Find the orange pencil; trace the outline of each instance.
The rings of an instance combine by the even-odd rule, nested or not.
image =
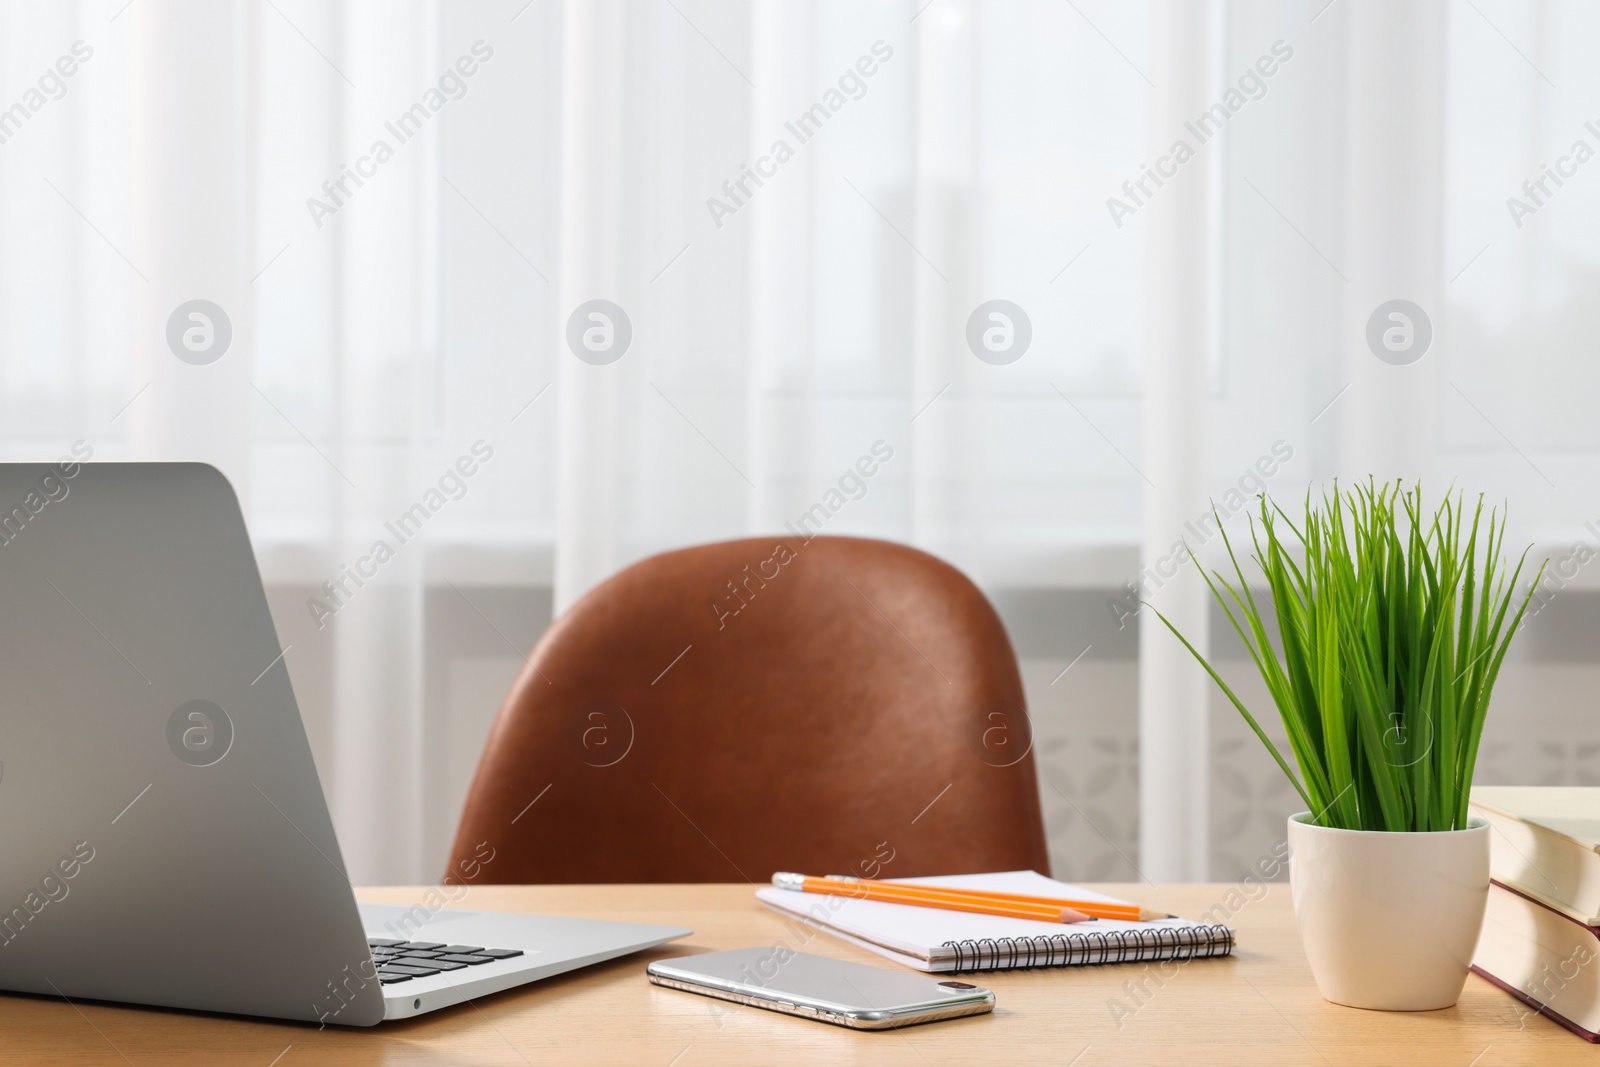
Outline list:
[[[1087,921],[1090,917],[1075,910],[1057,905],[1010,901],[973,896],[959,896],[891,883],[814,877],[779,872],[773,876],[773,885],[789,890],[873,900],[1050,922],[1067,923]]]
[[[1052,898],[941,886],[913,885],[876,880],[833,877],[818,878],[796,874],[780,873],[773,876],[773,885],[786,889],[863,898],[1048,921],[1079,922],[1093,917],[1137,922],[1170,917],[1164,914],[1130,904]]]
[[[1171,918],[1169,914],[1144,908],[1139,905],[1099,901],[1085,901],[1063,898],[1043,897],[984,890],[974,890],[951,887],[919,885],[915,886],[904,886],[959,897],[977,897],[1019,903],[1029,903],[1068,907],[1093,917],[1135,922],[1148,921]],[[903,884],[890,882],[881,884],[903,886]]]
[[[919,885],[902,887],[912,888],[959,897],[976,897],[1018,903],[1041,904],[1071,908],[1093,917],[1135,922],[1171,918],[1168,914],[1147,909],[1138,905],[1098,901],[1085,901],[1063,898],[1043,897],[984,890],[974,890],[942,886]],[[903,883],[879,883],[884,884],[902,886]]]

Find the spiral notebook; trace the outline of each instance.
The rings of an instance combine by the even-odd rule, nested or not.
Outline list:
[[[1223,925],[1210,925],[1177,918],[1138,922],[1098,919],[1087,923],[1060,924],[770,888],[757,889],[757,897],[770,908],[801,921],[807,929],[819,929],[917,970],[940,973],[1215,957],[1232,953],[1235,932]],[[894,881],[1111,903],[1128,902],[1027,871],[901,879]]]

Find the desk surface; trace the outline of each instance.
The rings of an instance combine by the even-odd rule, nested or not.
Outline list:
[[[0,1058],[16,1062],[72,1064],[248,1064],[254,1067],[304,1067],[311,1064],[525,1064],[597,1062],[689,1067],[704,1064],[1057,1064],[1438,1064],[1453,1067],[1600,1062],[1600,1050],[1546,1020],[1528,1015],[1508,996],[1473,975],[1457,1007],[1430,1013],[1392,1014],[1339,1007],[1320,1000],[1301,952],[1286,885],[1277,885],[1251,903],[1229,886],[1107,886],[1116,895],[1188,915],[1201,915],[1220,902],[1235,905],[1239,947],[1231,959],[1192,962],[1162,984],[1152,970],[1142,1008],[1123,986],[1146,978],[1145,964],[996,973],[983,978],[998,994],[994,1014],[883,1033],[862,1033],[652,986],[643,973],[648,959],[793,940],[746,885],[474,887],[459,905],[690,926],[697,932],[685,941],[483,999],[474,1004],[369,1029],[341,1029],[0,995]],[[887,965],[886,961],[820,934],[804,950]],[[422,889],[361,889],[361,899],[408,904],[421,899]]]

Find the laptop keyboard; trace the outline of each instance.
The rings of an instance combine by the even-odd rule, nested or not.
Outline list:
[[[386,985],[463,969],[523,955],[523,950],[488,948],[477,946],[385,939],[369,939],[369,944],[381,984]]]

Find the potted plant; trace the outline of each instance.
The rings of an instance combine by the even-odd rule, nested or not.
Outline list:
[[[1250,525],[1254,556],[1271,596],[1275,619],[1264,615],[1223,530],[1234,579],[1199,569],[1253,659],[1283,721],[1299,776],[1218,672],[1166,618],[1156,613],[1204,667],[1291,780],[1309,810],[1290,817],[1291,891],[1304,946],[1319,990],[1330,1001],[1366,1009],[1423,1010],[1449,1007],[1460,997],[1482,922],[1489,881],[1489,838],[1485,821],[1468,817],[1468,798],[1482,730],[1496,676],[1544,568],[1511,614],[1526,549],[1507,581],[1502,559],[1507,521],[1492,510],[1484,530],[1482,497],[1469,516],[1459,495],[1426,516],[1420,485],[1406,492],[1400,482],[1378,486],[1372,480],[1350,493],[1335,488],[1316,504],[1308,491],[1301,525],[1264,496]]]

